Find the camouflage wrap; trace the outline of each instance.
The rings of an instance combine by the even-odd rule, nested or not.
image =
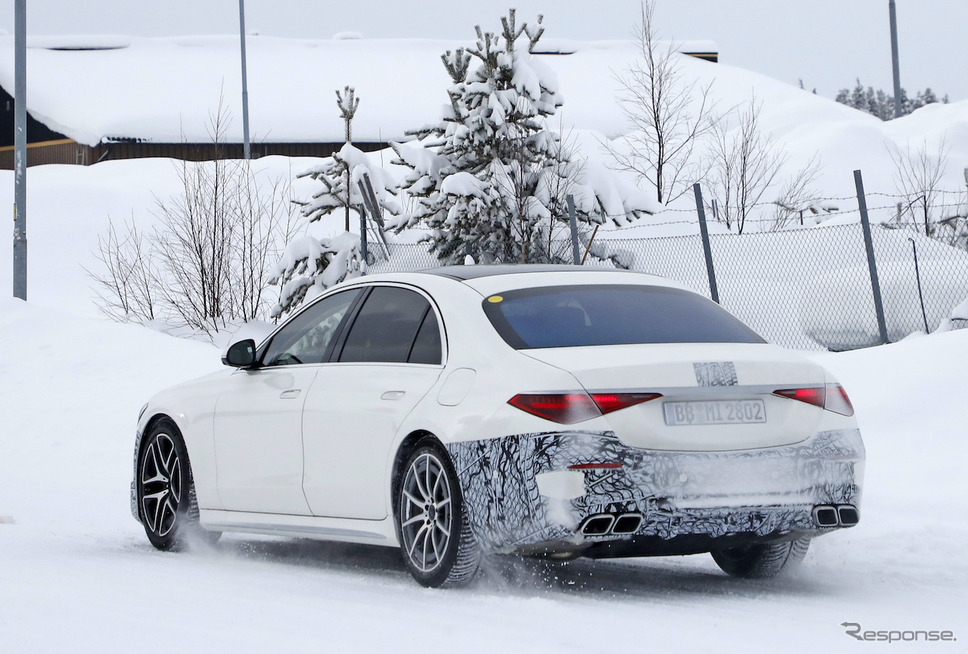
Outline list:
[[[865,452],[858,430],[820,432],[803,442],[787,446],[723,452],[695,452],[647,450],[625,446],[613,433],[575,431],[516,435],[446,445],[459,476],[469,522],[480,544],[488,551],[508,551],[536,544],[567,541],[577,545],[640,536],[656,536],[666,539],[692,534],[716,537],[736,533],[764,536],[787,532],[824,532],[813,523],[812,508],[823,503],[859,505]],[[585,493],[573,499],[557,499],[540,494],[537,477],[543,473],[567,470],[570,466],[590,463],[621,463],[621,468],[583,471]],[[602,513],[618,514],[640,512],[644,519],[634,534],[589,536],[577,532],[585,517]]]

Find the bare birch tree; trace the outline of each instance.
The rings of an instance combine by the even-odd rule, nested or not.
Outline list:
[[[711,83],[701,88],[696,81],[686,81],[680,69],[680,55],[674,43],[660,41],[657,37],[654,18],[655,0],[647,0],[641,4],[641,22],[634,30],[634,38],[638,51],[638,59],[619,79],[623,89],[618,99],[622,109],[634,130],[627,138],[627,149],[612,144],[609,149],[619,168],[648,179],[655,188],[656,198],[660,203],[672,202],[689,190],[692,184],[702,177],[694,160],[696,147],[702,136],[713,128],[713,104],[710,97]]]
[[[929,237],[934,236],[937,230],[935,211],[938,207],[941,190],[940,185],[945,173],[947,164],[947,144],[942,137],[934,151],[930,150],[926,139],[914,150],[909,143],[902,149],[893,143],[887,147],[895,168],[894,180],[897,189],[904,199],[902,214],[908,213],[915,228]]]
[[[773,203],[774,207],[772,223],[770,227],[771,231],[777,231],[796,221],[803,227],[805,214],[812,219],[822,214],[829,213],[838,209],[833,204],[821,200],[819,194],[813,187],[820,173],[820,160],[818,155],[814,155],[800,170],[784,181]]]
[[[770,135],[762,132],[759,121],[762,105],[756,101],[755,95],[746,106],[734,109],[731,113],[732,120],[720,120],[715,127],[709,162],[709,181],[713,192],[711,196],[720,200],[718,211],[719,218],[729,228],[735,227],[739,233],[743,233],[751,213],[774,182],[787,157],[779,151]]]

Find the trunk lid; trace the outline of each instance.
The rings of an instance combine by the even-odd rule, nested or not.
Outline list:
[[[774,395],[774,391],[782,389],[820,387],[825,383],[824,370],[819,366],[793,353],[769,344],[660,344],[577,347],[522,350],[522,354],[570,372],[588,392],[655,392],[663,394],[661,398],[606,414],[604,419],[624,443],[633,447],[662,450],[705,451],[739,450],[787,445],[803,441],[814,434],[823,410],[816,406]]]

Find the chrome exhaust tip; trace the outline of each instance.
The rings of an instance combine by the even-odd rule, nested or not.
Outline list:
[[[584,521],[579,530],[582,534],[595,536],[608,534],[612,529],[615,522],[615,517],[610,514],[597,514],[589,517]]]
[[[838,505],[837,509],[839,521],[842,526],[855,526],[859,521],[859,511],[854,505]]]
[[[613,534],[619,534],[623,535],[635,533],[639,528],[642,522],[642,515],[638,513],[628,513],[620,515],[616,519],[612,531]]]
[[[813,508],[813,518],[814,522],[817,526],[827,528],[839,526],[840,520],[837,507],[830,505],[818,505]]]

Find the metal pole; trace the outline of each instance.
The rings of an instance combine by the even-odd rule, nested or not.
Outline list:
[[[710,288],[711,298],[714,302],[719,303],[719,296],[711,250],[711,245],[709,237],[701,191],[700,183],[694,184],[694,191],[699,219],[700,230],[705,257],[705,261],[706,265]]]
[[[930,333],[925,309],[921,282],[918,261],[916,246],[916,242],[913,238],[909,237],[909,240],[912,244],[916,278],[920,304],[925,330],[925,334]]]
[[[901,89],[899,73],[899,63],[896,14],[895,0],[889,0],[890,25],[893,75],[894,93],[894,117],[897,118],[902,115],[902,110]]]
[[[361,204],[358,208],[360,216],[360,243],[362,259],[362,269],[365,273],[365,268],[368,262],[367,218],[365,206]]]
[[[244,0],[239,0],[240,24],[241,62],[242,84],[242,108],[243,128],[244,150],[244,158],[246,161],[250,160],[251,154],[249,132],[248,100],[247,81],[246,52],[246,41],[244,11]]]
[[[13,296],[22,300],[27,299],[26,177],[27,159],[26,65],[26,0],[15,0],[15,139],[14,160],[15,182],[14,206],[13,265]]]
[[[855,170],[854,175],[866,251],[869,267],[874,305],[879,333],[882,343],[889,343],[888,339],[884,311],[875,260],[867,206],[861,171]]]
[[[573,263],[580,266],[581,260],[577,227],[577,221],[576,212],[573,195],[569,194],[566,197],[566,202],[569,215],[573,254]]]

